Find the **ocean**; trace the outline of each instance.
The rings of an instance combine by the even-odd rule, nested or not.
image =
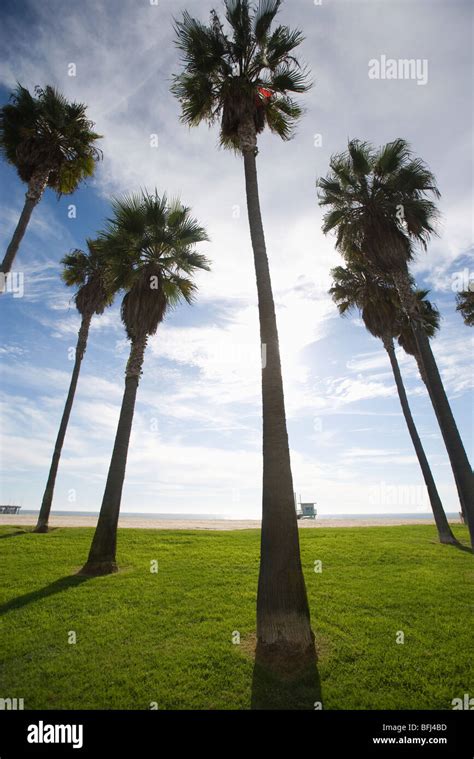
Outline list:
[[[258,519],[258,516],[245,516],[237,515],[233,516],[218,514],[192,513],[165,513],[143,512],[121,512],[121,517],[131,517],[148,519],[175,520],[214,520],[218,519],[227,520],[239,520]],[[398,519],[408,519],[433,521],[433,516],[431,512],[408,513],[400,513],[396,512],[392,513],[343,513],[333,514],[318,512],[317,517],[327,520],[332,519],[336,520],[353,519],[385,519],[389,520]],[[53,510],[51,515],[64,516],[98,516],[98,512],[73,510]],[[38,510],[21,509],[21,514],[26,515],[38,515]],[[456,512],[447,512],[447,517],[457,519],[460,515]]]

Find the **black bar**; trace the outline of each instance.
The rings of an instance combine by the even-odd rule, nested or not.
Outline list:
[[[178,754],[185,750],[192,756],[212,750],[213,754],[238,753],[244,759],[262,741],[267,757],[273,750],[278,757],[284,753],[292,757],[303,752],[311,759],[323,759],[334,756],[353,757],[455,757],[459,759],[472,759],[474,755],[474,723],[472,710],[460,711],[317,711],[312,712],[240,711],[8,711],[0,712],[0,759],[18,759],[24,757],[112,756],[126,757],[157,756],[164,753]],[[62,738],[61,734],[49,729],[50,725],[72,726],[64,731],[64,736],[77,744],[77,749],[70,743],[29,743],[27,738]],[[43,722],[43,733],[38,731]]]

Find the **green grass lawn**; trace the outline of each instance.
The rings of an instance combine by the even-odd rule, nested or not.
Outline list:
[[[147,709],[155,701],[159,709],[248,709],[251,698],[256,589],[259,559],[259,532],[255,530],[226,532],[196,531],[119,530],[119,571],[116,575],[93,579],[74,577],[87,555],[93,531],[85,528],[59,528],[46,535],[35,535],[11,526],[0,528],[1,617],[0,697],[24,698],[26,709]],[[319,659],[318,663],[324,709],[450,709],[452,699],[474,691],[472,664],[472,613],[474,562],[471,552],[437,544],[434,526],[413,526],[300,530],[302,556]],[[467,528],[454,527],[457,536],[467,544]],[[150,561],[158,560],[159,573],[150,573]],[[232,644],[233,631],[240,632],[241,645]],[[77,644],[67,642],[70,630],[76,632]],[[398,630],[404,633],[404,644],[395,643]],[[316,560],[322,561],[322,573],[313,571]],[[305,706],[296,693],[292,706]]]

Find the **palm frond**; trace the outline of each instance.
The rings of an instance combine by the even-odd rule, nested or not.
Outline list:
[[[290,60],[297,63],[296,59],[290,55],[304,40],[304,36],[299,29],[291,30],[286,26],[278,26],[268,40],[266,46],[266,56],[268,63],[268,68],[273,69],[282,63]]]
[[[371,171],[373,164],[372,153],[370,145],[368,143],[357,140],[351,140],[348,144],[348,152],[350,156],[353,172],[360,177],[361,176],[367,176]]]
[[[251,43],[252,27],[248,0],[225,0],[224,4],[225,8],[225,16],[233,32],[233,47],[235,59],[241,64],[241,69],[243,68],[243,64],[246,54]]]
[[[268,33],[281,5],[281,0],[259,0],[259,3],[253,19],[253,32],[256,40],[259,45],[263,44],[267,38]]]
[[[387,175],[393,174],[402,166],[403,166],[411,154],[409,145],[406,140],[399,138],[388,143],[380,149],[377,157],[374,163],[374,171],[377,176],[383,177]]]
[[[268,80],[263,79],[263,85],[268,87],[276,93],[305,93],[310,89],[311,85],[309,82],[309,75],[307,70],[289,63],[285,61],[274,68],[270,73]]]
[[[301,108],[295,101],[288,97],[278,97],[273,100],[266,109],[266,119],[269,129],[286,141],[290,140],[294,135],[297,124],[302,112]]]

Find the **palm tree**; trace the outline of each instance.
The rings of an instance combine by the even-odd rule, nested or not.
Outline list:
[[[75,353],[75,360],[68,393],[54,449],[52,460],[35,532],[40,533],[48,532],[48,525],[57,473],[63,445],[75,394],[82,361],[86,348],[91,321],[94,314],[100,315],[112,303],[114,295],[107,277],[107,261],[97,241],[87,240],[87,252],[77,249],[66,255],[61,262],[63,266],[62,277],[66,285],[79,287],[73,299],[81,317],[81,321]]]
[[[419,324],[429,339],[433,338],[439,330],[440,326],[440,315],[436,306],[430,302],[427,298],[429,290],[417,288],[413,281],[414,292],[418,302]],[[405,352],[415,358],[420,375],[429,393],[428,381],[418,348],[410,320],[405,313],[401,309],[400,314],[400,333],[398,337],[398,342]],[[467,515],[464,510],[463,504],[461,501],[461,511],[464,521],[468,522]]]
[[[439,197],[434,176],[420,159],[414,157],[406,141],[399,138],[376,151],[366,143],[355,140],[349,142],[347,151],[332,157],[327,177],[319,180],[320,204],[331,208],[324,215],[323,231],[337,230],[336,246],[347,260],[355,246],[360,251],[367,263],[378,271],[384,279],[390,278],[396,286],[402,307],[409,318],[425,375],[429,393],[449,456],[463,512],[467,515],[471,541],[474,548],[474,478],[431,348],[429,339],[421,327],[417,300],[407,266],[414,256],[416,243],[425,248],[433,232],[438,210],[428,194]]]
[[[474,290],[466,289],[468,290],[463,291],[456,296],[457,305],[456,310],[460,312],[463,317],[464,321],[467,326],[474,326]]]
[[[412,416],[394,347],[394,339],[399,333],[401,308],[398,294],[393,286],[389,286],[372,276],[364,266],[353,262],[346,268],[339,266],[331,271],[334,283],[329,291],[341,315],[345,315],[353,308],[359,309],[366,328],[373,336],[381,339],[390,361],[403,413],[427,489],[439,537],[440,542],[457,545],[458,543],[451,530],[425,453]]]
[[[212,11],[208,27],[184,12],[182,21],[175,24],[177,46],[182,55],[183,71],[174,78],[172,90],[182,105],[182,122],[192,127],[206,121],[209,125],[219,122],[221,144],[243,157],[248,214],[255,266],[262,349],[266,350],[266,364],[262,369],[263,433],[263,477],[261,555],[257,602],[257,660],[277,673],[280,662],[292,660],[294,672],[314,659],[314,637],[311,630],[308,604],[300,557],[298,530],[295,509],[276,316],[259,199],[256,156],[258,135],[267,127],[284,140],[290,140],[296,123],[302,111],[291,95],[309,90],[308,73],[298,65],[294,52],[303,39],[301,32],[281,25],[271,28],[282,0],[261,0],[255,9],[247,0],[225,0],[226,31],[217,12]]]
[[[93,131],[94,125],[86,116],[86,105],[69,101],[54,88],[48,85],[44,89],[36,86],[34,96],[25,87],[18,85],[7,104],[0,109],[0,152],[6,160],[15,167],[21,180],[27,183],[26,199],[20,218],[1,265],[1,272],[7,274],[10,270],[29,222],[33,210],[40,200],[46,187],[53,189],[59,195],[73,193],[84,179],[93,175],[96,162],[102,155],[95,143],[101,136]]]
[[[98,522],[87,561],[80,573],[87,575],[102,575],[117,571],[116,558],[116,538],[122,491],[136,398],[148,337],[154,334],[168,311],[182,300],[191,303],[196,290],[192,277],[196,271],[209,269],[207,258],[195,251],[195,244],[208,239],[205,231],[190,214],[190,209],[182,205],[178,200],[168,201],[165,195],[161,197],[144,192],[113,201],[113,216],[102,238],[110,262],[111,276],[116,288],[126,290],[121,307],[121,316],[130,344],[130,353],[125,372],[125,386],[117,431]]]

